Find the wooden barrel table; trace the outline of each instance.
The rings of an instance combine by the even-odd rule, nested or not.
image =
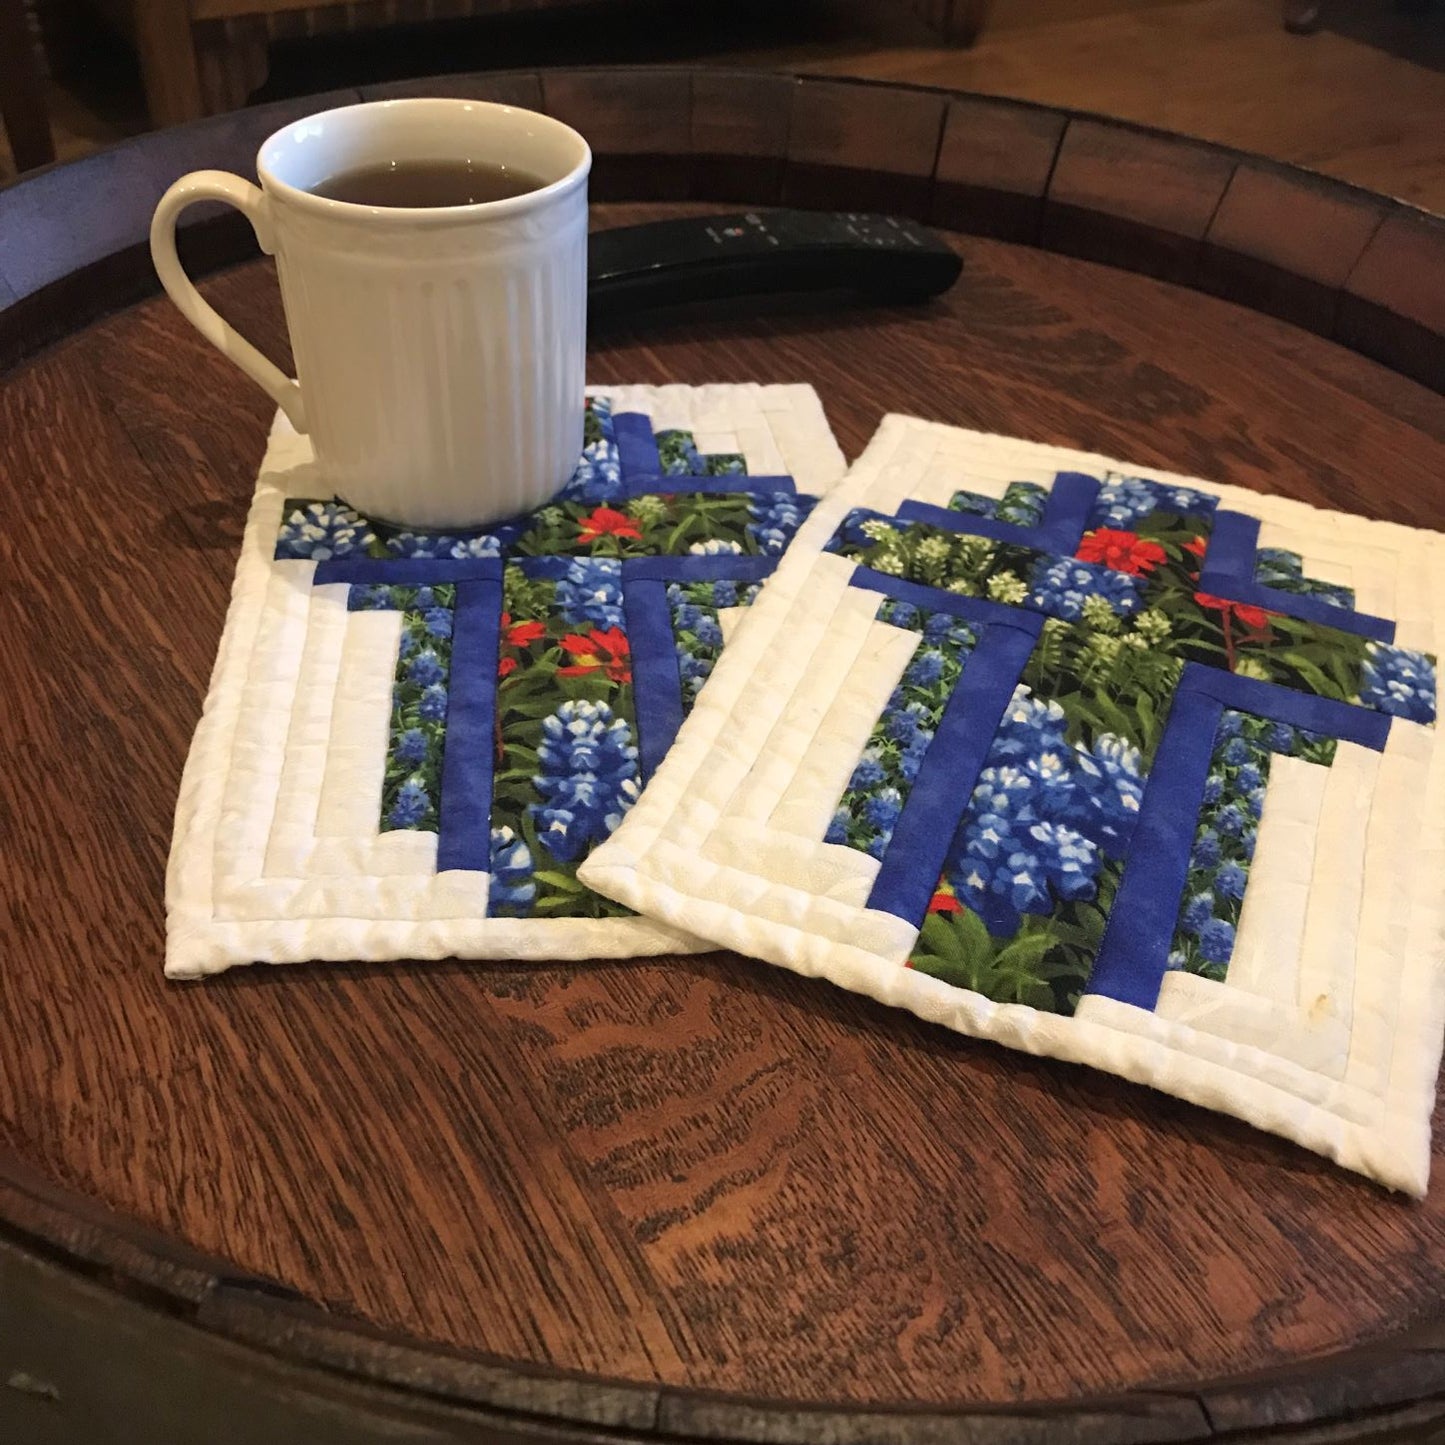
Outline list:
[[[834,988],[728,954],[613,963],[256,967],[190,986],[162,980],[163,876],[179,774],[214,657],[270,406],[156,294],[142,240],[163,185],[198,165],[245,167],[261,136],[343,92],[167,131],[0,191],[0,533],[5,766],[0,777],[0,1438],[22,1442],[839,1442],[843,1443],[1415,1439],[1445,1421],[1445,1180],[1412,1203],[1278,1139],[1114,1078],[966,1040]],[[1417,525],[1445,526],[1445,228],[1407,207],[1264,162],[1106,121],[934,90],[667,69],[472,76],[387,89],[509,98],[562,115],[594,141],[596,223],[617,224],[735,202],[896,210],[949,230],[965,268],[946,298],[913,310],[774,305],[753,313],[635,317],[592,336],[593,382],[810,381],[850,457],[890,409],[1089,450]],[[213,305],[275,356],[287,351],[274,275],[228,218],[200,217],[185,242]]]

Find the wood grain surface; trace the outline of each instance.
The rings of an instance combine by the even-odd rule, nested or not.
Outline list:
[[[1280,1140],[1116,1079],[957,1037],[838,990],[729,955],[605,964],[256,967],[192,986],[162,980],[163,876],[177,782],[213,660],[270,405],[158,298],[109,318],[0,379],[0,664],[7,716],[0,737],[0,1142],[53,1182],[334,1312],[420,1341],[650,1385],[742,1392],[759,1400],[1015,1404],[1130,1389],[1169,1390],[1377,1339],[1428,1319],[1445,1293],[1445,1178],[1413,1205]],[[1417,525],[1445,527],[1445,399],[1314,336],[1209,297],[1069,258],[968,238],[962,280],[946,300],[920,311],[787,310],[746,318],[679,316],[593,337],[593,382],[811,381],[847,454],[856,455],[889,409],[1085,448]],[[248,336],[284,359],[284,328],[269,262],[217,274],[201,290]],[[612,222],[680,212],[683,207],[603,207]]]
[[[601,202],[692,200],[889,212],[966,233],[1025,243],[1191,286],[1326,336],[1445,394],[1445,220],[1317,175],[1203,142],[1109,119],[984,96],[848,79],[665,67],[626,66],[464,74],[378,84],[255,107],[167,130],[0,188],[0,369],[155,289],[146,239],[156,202],[175,176],[198,165],[227,165],[249,176],[256,145],[296,117],[347,102],[434,93],[540,106],[581,129],[593,147],[590,197]],[[213,266],[258,254],[244,220],[209,204],[189,210],[178,239]]]

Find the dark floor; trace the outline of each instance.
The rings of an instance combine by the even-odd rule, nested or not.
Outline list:
[[[1289,160],[1445,212],[1445,5],[1414,14],[1382,0],[1339,0],[1327,5],[1321,33],[1300,38],[1283,31],[1278,0],[998,0],[978,44],[968,51],[943,46],[901,0],[735,0],[727,3],[672,3],[587,5],[574,12],[525,13],[416,29],[325,36],[273,45],[269,78],[254,99],[299,95],[347,84],[453,71],[551,64],[694,61],[898,79],[1007,95],[1122,116]],[[118,41],[102,40],[83,50],[51,89],[53,121],[61,157],[69,158],[146,127],[135,61]],[[0,144],[0,179],[9,174],[9,155]]]

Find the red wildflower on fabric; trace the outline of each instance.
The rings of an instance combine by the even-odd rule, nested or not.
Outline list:
[[[534,620],[524,620],[514,623],[508,613],[503,613],[501,620],[503,634],[501,639],[506,646],[521,648],[529,646],[544,634],[545,628],[542,622]]]
[[[607,677],[614,683],[626,683],[632,680],[629,640],[624,632],[615,626],[604,630],[593,629],[586,635],[566,634],[561,641],[561,647],[568,655],[577,659],[575,664],[558,668],[559,676],[576,676],[593,674],[598,668],[605,668]]]
[[[928,913],[954,913],[963,911],[963,905],[958,898],[950,892],[943,890],[939,890],[934,893],[928,907]]]
[[[536,620],[513,621],[509,613],[503,612],[501,619],[501,642],[503,647],[524,649],[545,635],[545,624]],[[498,660],[498,678],[504,679],[511,675],[519,665],[518,657],[503,655]]]
[[[635,519],[615,509],[601,505],[579,523],[579,542],[592,543],[607,536],[640,540],[642,534]]]
[[[1111,569],[1138,576],[1147,575],[1166,560],[1166,552],[1159,543],[1138,537],[1135,532],[1108,528],[1099,528],[1084,534],[1075,556],[1082,561],[1101,564]]]
[[[1192,541],[1183,545],[1183,550],[1203,558],[1207,549],[1207,540],[1202,536],[1195,536]]]
[[[1226,620],[1232,616],[1248,627],[1257,630],[1264,630],[1268,624],[1268,619],[1272,614],[1266,610],[1256,606],[1217,597],[1211,594],[1196,592],[1194,596],[1196,603],[1203,607],[1220,610],[1224,615]]]

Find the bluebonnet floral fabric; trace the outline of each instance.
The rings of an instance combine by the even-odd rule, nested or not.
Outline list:
[[[755,609],[745,640],[749,663],[719,672],[683,729],[667,772],[582,870],[585,882],[654,918],[904,1007],[950,1027],[1111,1070],[1243,1117],[1413,1193],[1424,1189],[1430,1108],[1445,1010],[1441,941],[1445,904],[1445,772],[1436,747],[1436,658],[1445,538],[1181,478],[1145,474],[1108,459],[890,417],[841,489],[817,511]],[[878,709],[866,736],[857,723],[863,707]]]
[[[1047,490],[1035,482],[1012,482],[1006,488],[1000,498],[992,498],[964,489],[956,490],[948,504],[950,509],[1027,527],[1037,526],[1041,520],[1048,496]]]
[[[426,533],[374,521],[321,490],[304,441],[279,428],[257,491],[214,691],[198,733],[178,814],[167,972],[187,978],[243,962],[325,957],[602,957],[701,946],[581,884],[577,868],[634,805],[723,650],[723,631],[739,622],[820,495],[845,469],[811,388],[742,386],[611,389],[588,398],[579,466],[558,497],[532,514],[481,530]]]
[[[1172,969],[1185,969],[1220,982],[1226,979],[1263,811],[1271,758],[1276,754],[1298,758],[1326,768],[1334,761],[1337,741],[1285,723],[1228,709],[1221,716],[1202,797],[1203,804],[1189,859],[1189,872],[1168,965]]]
[[[682,707],[684,715],[689,711],[720,656],[724,640],[722,616],[734,609],[750,607],[761,589],[761,583],[739,583],[725,578],[716,581],[672,582],[667,584],[666,594],[673,622],[674,644],[682,687]]]
[[[878,617],[890,625],[916,631],[922,639],[915,657],[904,672],[849,779],[826,835],[826,841],[857,847],[873,858],[883,857],[967,657],[978,639],[975,630],[952,613],[923,610],[908,602],[888,600],[880,606]]]
[[[380,805],[380,827],[385,830],[416,828],[436,832],[441,765],[444,743],[455,602],[455,585],[409,587],[380,584],[352,585],[347,603],[350,609],[402,611],[404,622],[398,649],[385,783]]]
[[[575,880],[578,862],[619,824],[649,773],[637,744],[644,721],[651,731],[654,766],[722,649],[719,608],[747,606],[813,504],[781,477],[748,491],[742,454],[700,454],[691,432],[674,428],[654,435],[660,472],[625,475],[609,401],[598,396],[586,404],[583,457],[575,476],[554,502],[527,518],[482,532],[436,535],[375,524],[341,502],[287,499],[275,557],[316,561],[323,583],[337,565],[351,578],[392,561],[420,562],[487,563],[501,580],[501,611],[486,624],[497,631],[490,845],[504,864],[488,900],[494,914],[511,917],[607,917],[628,912]],[[442,793],[455,584],[436,589],[352,582],[352,607],[394,607],[405,612],[380,828],[442,828]],[[670,627],[670,644],[641,663],[665,675],[654,682],[673,705],[639,721],[629,617],[650,607],[652,627]],[[690,479],[737,478],[727,491],[691,490]],[[629,562],[649,563],[634,585]]]
[[[1303,560],[1299,554],[1288,549],[1262,547],[1257,550],[1255,575],[1256,581],[1268,587],[1305,596],[1313,596],[1331,605],[1348,610],[1354,609],[1356,600],[1352,588],[1305,576],[1303,572]]]
[[[728,475],[747,474],[746,458],[736,453],[700,455],[691,431],[670,428],[659,432],[656,438],[662,473],[669,476]]]

